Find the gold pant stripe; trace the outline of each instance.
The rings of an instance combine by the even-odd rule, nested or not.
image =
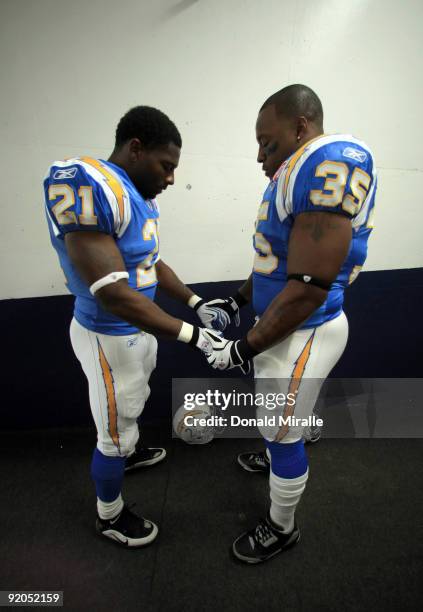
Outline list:
[[[315,332],[314,330],[309,339],[302,350],[296,362],[292,373],[287,396],[292,393],[297,396],[307,363],[310,356],[312,344],[315,336]],[[289,425],[287,424],[281,427],[278,432],[275,439],[278,442],[285,436],[289,429]],[[284,419],[290,416],[292,416],[295,410],[296,402],[291,406],[286,406],[284,412]]]
[[[99,358],[106,390],[108,415],[108,431],[115,446],[120,448],[118,428],[118,419],[116,399],[112,371],[99,341],[97,337],[97,339],[99,354]]]

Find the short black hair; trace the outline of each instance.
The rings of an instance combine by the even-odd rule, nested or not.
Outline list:
[[[182,143],[181,135],[175,125],[166,114],[155,108],[147,106],[138,106],[129,110],[120,120],[116,129],[115,142],[115,148],[120,148],[124,143],[133,138],[138,138],[146,149],[152,149],[172,143],[181,149]]]
[[[310,121],[321,127],[323,126],[323,108],[320,99],[312,89],[302,84],[294,84],[283,88],[272,95],[266,100],[260,109],[260,111],[269,106],[274,105],[277,114],[292,117],[304,116]]]

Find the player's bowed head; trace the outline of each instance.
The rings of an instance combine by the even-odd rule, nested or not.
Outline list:
[[[170,185],[174,185],[174,173],[179,163],[182,141],[181,136],[177,128],[164,113],[157,109],[146,106],[137,106],[128,111],[120,120],[116,129],[115,148],[109,160],[124,169],[141,195],[146,199],[153,199]]]
[[[323,133],[323,110],[321,102],[317,95],[307,86],[299,84],[294,84],[280,90],[268,98],[260,109],[256,124],[256,136],[259,147],[257,160],[262,166],[264,172],[268,178],[272,178],[282,163],[305,143]]]

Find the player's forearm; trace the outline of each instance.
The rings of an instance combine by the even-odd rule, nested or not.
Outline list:
[[[182,326],[182,321],[171,316],[165,312],[151,300],[128,286],[126,282],[119,282],[107,286],[96,293],[96,298],[104,309],[119,318],[142,330],[162,338],[175,339],[177,338]]]
[[[156,265],[156,273],[160,288],[166,292],[169,296],[183,303],[188,303],[189,300],[194,294],[178,277],[172,269],[161,260]]]
[[[239,287],[238,292],[247,302],[251,302],[252,298],[252,274],[250,274],[250,275],[244,283],[244,284]]]
[[[327,297],[327,292],[317,287],[306,286],[296,281],[289,281],[285,288],[270,304],[256,326],[248,332],[247,339],[250,346],[259,353],[263,351],[284,339],[299,327],[303,322],[307,320],[316,309],[320,307]]]

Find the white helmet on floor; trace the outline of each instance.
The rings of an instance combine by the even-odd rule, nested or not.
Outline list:
[[[215,430],[214,423],[215,409],[205,405],[194,406],[194,408],[187,409],[182,404],[175,413],[173,420],[173,428],[176,435],[185,442],[189,444],[207,444],[213,439]],[[210,419],[210,424],[200,424],[198,420],[202,420],[206,419]]]

